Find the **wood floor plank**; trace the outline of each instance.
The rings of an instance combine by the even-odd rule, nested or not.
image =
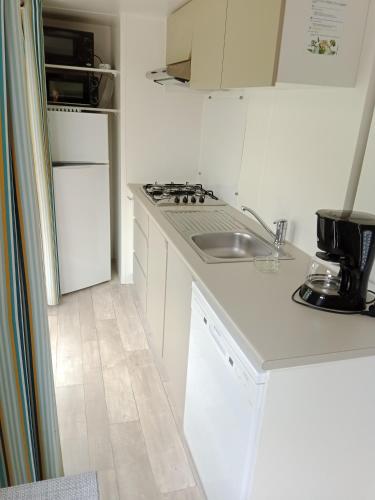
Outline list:
[[[125,360],[125,355],[119,331],[116,320],[101,320],[97,322],[97,328],[101,361],[103,369],[115,366],[120,362]]]
[[[75,385],[77,386],[72,386],[57,388],[55,389],[56,397],[57,409],[60,417],[67,418],[74,418],[77,420],[81,420],[85,421],[84,391],[83,386],[81,385]]]
[[[64,467],[64,475],[73,475],[91,471],[89,460],[88,443],[87,434],[82,433],[69,440],[62,439],[61,442],[62,455]]]
[[[162,497],[163,500],[205,500],[205,497],[198,487],[193,487],[195,488],[190,488],[165,494]]]
[[[103,369],[103,375],[105,391],[105,395],[107,404],[109,421],[112,424],[129,422],[130,421],[138,420],[138,413],[132,389],[130,376],[128,370],[125,360],[112,367]]]
[[[98,471],[98,481],[100,497],[100,500],[119,500],[119,496],[117,484],[116,472],[113,468],[108,470],[104,470]]]
[[[77,385],[81,385],[83,382],[83,368],[81,356],[77,355],[75,356],[71,354],[64,355],[60,354],[59,349],[58,350],[56,367],[55,376],[55,383],[56,387],[72,386]]]
[[[74,386],[60,387],[56,388],[56,399],[59,425],[60,435],[64,439],[73,439],[82,433],[87,433],[87,427],[85,411],[84,396],[83,386],[81,385]]]
[[[129,373],[135,370],[139,367],[149,366],[153,366],[154,362],[151,351],[147,348],[142,350],[126,352],[126,357]]]
[[[77,297],[79,314],[81,330],[81,335],[82,341],[95,340],[97,339],[94,311],[91,288],[87,289],[81,290],[77,293]]]
[[[110,440],[109,429],[103,427],[102,429],[94,433],[89,431],[88,434],[88,447],[89,461],[90,469],[98,471],[105,470],[109,469],[114,467],[113,454],[111,442]]]
[[[88,370],[102,367],[101,366],[101,361],[100,357],[99,344],[97,340],[86,340],[82,342],[82,360],[84,368]]]
[[[112,447],[110,437],[110,431],[107,407],[105,397],[104,386],[101,374],[84,383],[85,401],[85,407],[88,435],[88,441],[89,459],[90,467],[94,470],[103,470],[112,469],[114,465]]]
[[[62,297],[57,316],[58,324],[57,352],[56,359],[55,383],[57,387],[73,385],[79,385],[83,383],[82,358],[82,351],[80,325],[77,296],[74,294],[69,294]]]
[[[88,444],[88,437],[84,398],[83,385],[76,386],[62,387],[56,388],[56,396],[61,444],[65,474],[77,474],[90,470]]]
[[[110,283],[104,283],[96,286],[91,289],[94,312],[96,320],[105,320],[116,319],[115,313],[112,300],[112,295],[111,290],[113,285]]]
[[[127,287],[113,287],[112,292],[112,296],[115,312],[123,346],[126,351],[133,351],[145,349],[147,346],[147,342],[144,330],[134,304],[130,303],[127,297],[124,300],[124,294],[123,289]]]
[[[164,493],[180,490],[190,487],[195,486],[195,481],[190,468],[166,395],[155,366],[144,366],[132,370],[131,374],[134,393],[151,465],[159,490]]]
[[[161,499],[150,464],[146,448],[142,431],[139,422],[131,422],[124,424],[116,424],[111,426],[111,436],[114,453],[120,497],[121,500],[159,500]]]

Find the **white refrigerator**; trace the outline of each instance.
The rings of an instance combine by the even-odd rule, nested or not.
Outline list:
[[[108,118],[105,114],[57,111],[48,111],[48,117],[51,147],[56,216],[57,236],[61,293],[65,294],[111,280],[110,208]]]

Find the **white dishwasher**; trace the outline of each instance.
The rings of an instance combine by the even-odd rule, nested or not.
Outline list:
[[[184,424],[184,432],[208,500],[241,500],[247,498],[250,487],[265,378],[265,374],[256,371],[233,340],[205,299],[197,286],[193,283],[192,311]]]

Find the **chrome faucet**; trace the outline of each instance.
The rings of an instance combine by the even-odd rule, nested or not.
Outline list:
[[[276,231],[274,232],[270,229],[263,219],[252,209],[246,206],[241,206],[241,210],[244,212],[249,212],[261,225],[273,239],[273,244],[278,248],[285,244],[286,235],[288,223],[287,219],[279,219],[274,222],[276,226]]]

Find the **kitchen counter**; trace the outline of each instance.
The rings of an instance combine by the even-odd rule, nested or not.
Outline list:
[[[140,185],[133,184],[128,186],[136,199],[143,206],[169,243],[173,246],[192,273],[200,289],[240,347],[257,369],[267,370],[375,355],[375,319],[356,315],[345,316],[307,308],[293,302],[290,295],[303,283],[311,257],[288,243],[285,250],[293,256],[294,260],[281,260],[279,272],[269,274],[260,272],[252,262],[242,262],[215,264],[206,264],[194,250],[168,221],[163,212],[167,210],[179,210],[180,207],[159,207],[152,204],[143,193]],[[260,226],[249,217],[231,207],[227,206],[222,208],[265,239],[266,235]],[[196,210],[212,210],[216,207],[197,207]]]

